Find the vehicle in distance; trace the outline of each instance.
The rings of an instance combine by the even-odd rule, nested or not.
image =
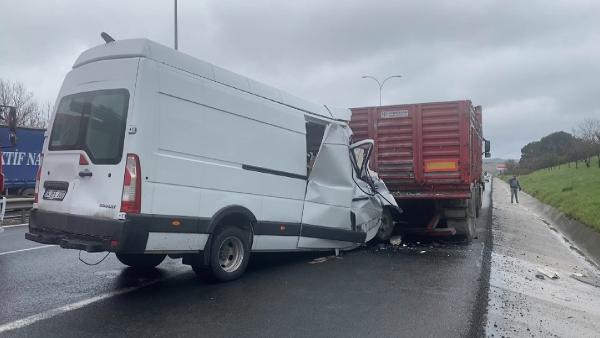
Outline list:
[[[154,267],[168,255],[192,266],[196,272],[210,271],[217,280],[226,281],[239,277],[246,267],[251,251],[278,251],[351,249],[373,238],[381,225],[382,209],[389,208],[398,213],[397,205],[382,183],[372,179],[365,169],[374,143],[368,139],[350,146],[349,111],[312,103],[145,39],[113,41],[87,50],[78,58],[63,84],[45,143],[27,238],[40,243],[58,244],[62,247],[96,252],[103,251],[115,252],[121,262],[132,267]]]
[[[32,197],[34,193],[36,177],[44,140],[45,129],[17,127],[16,130],[16,138],[19,144],[12,146],[8,146],[3,149],[2,156],[3,166],[5,179],[4,180],[5,195]],[[10,131],[8,127],[4,126],[0,126],[0,140],[7,140]]]
[[[350,126],[354,132],[354,140],[374,139],[375,143],[371,160],[371,168],[376,171],[386,184],[399,205],[405,212],[398,223],[402,232],[409,233],[415,232],[433,235],[459,235],[471,240],[475,235],[475,219],[479,214],[483,186],[482,177],[482,153],[489,157],[489,142],[484,139],[482,129],[482,111],[480,106],[474,107],[470,100],[394,105],[378,107],[353,108]],[[381,228],[379,236],[384,239],[392,235],[393,229]]]

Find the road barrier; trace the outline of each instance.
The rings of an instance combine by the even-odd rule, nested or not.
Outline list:
[[[6,200],[6,211],[5,218],[15,218],[20,217],[22,223],[26,222],[26,219],[29,213],[33,206],[33,198],[10,198]]]

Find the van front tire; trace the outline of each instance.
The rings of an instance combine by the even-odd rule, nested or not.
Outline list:
[[[230,226],[222,228],[215,233],[210,246],[209,271],[214,280],[222,282],[232,281],[242,276],[248,264],[250,256],[250,236],[248,232],[238,227]],[[202,274],[202,269],[194,269],[197,273]]]
[[[159,265],[165,259],[166,255],[162,254],[121,254],[117,253],[116,255],[119,261],[124,264],[134,268],[153,268]]]

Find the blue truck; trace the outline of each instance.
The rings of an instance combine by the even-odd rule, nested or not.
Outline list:
[[[44,140],[45,129],[29,128],[20,127],[16,129],[17,142],[15,146],[4,147],[2,154],[2,160],[5,178],[4,183],[4,195],[19,196],[33,196],[35,188],[35,182]],[[0,126],[0,140],[8,140],[9,128],[5,126]]]

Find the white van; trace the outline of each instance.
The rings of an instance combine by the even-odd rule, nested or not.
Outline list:
[[[145,39],[133,39],[107,43],[85,51],[77,60],[63,83],[44,146],[27,240],[91,252],[115,252],[120,262],[133,267],[155,267],[167,256],[181,258],[195,270],[208,269],[219,281],[238,278],[246,268],[251,251],[276,251],[350,249],[393,227],[390,215],[401,212],[381,181],[371,180],[366,168],[372,145],[370,139],[351,146],[350,110],[336,110],[312,103]]]

